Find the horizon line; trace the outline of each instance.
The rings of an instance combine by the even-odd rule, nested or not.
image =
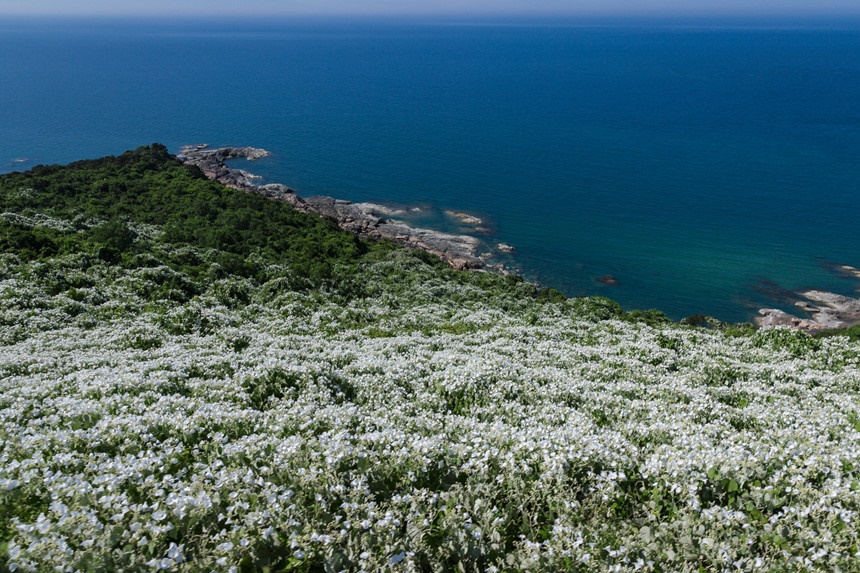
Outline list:
[[[350,12],[330,11],[297,11],[277,10],[273,11],[221,10],[204,11],[184,9],[161,11],[136,10],[132,11],[104,11],[82,12],[78,10],[57,12],[35,11],[0,11],[0,17],[79,18],[134,18],[138,17],[159,18],[191,17],[204,18],[218,17],[241,18],[330,18],[334,19],[355,18],[442,18],[446,19],[463,18],[541,18],[556,17],[568,19],[616,18],[623,19],[662,18],[698,18],[702,19],[719,18],[755,19],[770,18],[776,19],[799,18],[828,19],[846,17],[860,17],[860,6],[855,9],[811,10],[791,10],[769,11],[719,9],[683,10],[657,9],[636,11],[622,10],[546,10],[456,11],[354,11]]]

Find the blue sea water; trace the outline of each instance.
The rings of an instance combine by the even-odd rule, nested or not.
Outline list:
[[[518,248],[507,262],[525,276],[573,295],[598,294],[612,297],[628,308],[658,308],[675,318],[704,312],[724,320],[749,320],[758,306],[775,306],[759,286],[772,283],[788,289],[815,287],[850,295],[858,285],[826,270],[827,263],[860,264],[860,22],[725,23],[536,21],[248,20],[153,21],[0,19],[0,172],[105,155],[157,141],[177,152],[182,144],[247,145],[269,148],[274,155],[246,168],[301,192],[422,207],[418,223],[457,229],[443,210],[466,211],[485,219],[493,234],[483,236],[489,248],[502,241]],[[619,284],[608,286],[595,279],[612,274]]]

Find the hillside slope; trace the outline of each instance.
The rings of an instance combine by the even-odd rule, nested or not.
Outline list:
[[[206,181],[153,144],[118,157],[0,176],[0,567],[13,570],[342,571],[755,571],[857,570],[860,456],[860,344],[842,336],[820,339],[787,330],[759,331],[743,327],[705,329],[664,322],[658,313],[628,314],[606,299],[567,299],[559,293],[490,274],[456,272],[424,253],[359,240],[316,217]]]

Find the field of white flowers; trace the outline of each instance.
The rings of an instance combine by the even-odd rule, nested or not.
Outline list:
[[[0,571],[267,571],[271,572],[598,571],[860,571],[860,342],[849,337],[813,338],[799,333],[710,323],[710,329],[667,323],[656,313],[626,313],[606,299],[571,299],[510,278],[452,271],[423,253],[361,242],[330,225],[286,206],[216,186],[154,144],[115,157],[0,176]]]
[[[348,300],[327,290],[285,288],[288,267],[266,285],[215,273],[205,292],[186,302],[153,302],[152,288],[177,272],[154,262],[130,270],[81,254],[57,257],[48,264],[0,256],[0,556],[10,571],[178,570],[183,571],[860,571],[860,345],[845,338],[814,339],[787,331],[726,331],[599,318],[600,301],[539,302],[527,296],[490,296],[472,281],[453,281],[406,252],[395,251],[361,268],[364,296]]]

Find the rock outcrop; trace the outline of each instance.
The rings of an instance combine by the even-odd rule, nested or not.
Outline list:
[[[303,209],[335,220],[341,228],[354,232],[365,238],[385,238],[410,247],[420,248],[438,256],[457,269],[480,269],[484,267],[484,261],[475,254],[480,243],[478,239],[467,235],[453,235],[432,230],[413,227],[403,222],[380,216],[387,208],[371,203],[356,203],[324,196],[315,196],[304,199]]]
[[[246,171],[228,167],[225,162],[230,159],[243,158],[253,161],[267,156],[271,153],[263,149],[248,147],[209,149],[207,144],[184,146],[176,157],[187,164],[197,166],[210,179],[218,181],[227,186],[246,191],[255,191],[258,187],[255,182],[261,178]]]
[[[766,308],[758,311],[760,316],[756,317],[756,322],[761,328],[766,329],[781,327],[785,327],[810,333],[821,331],[827,328],[823,325],[815,322],[809,319],[802,319],[786,312],[780,309]]]
[[[760,309],[756,322],[763,328],[787,327],[812,333],[824,330],[848,327],[860,324],[860,300],[829,292],[815,290],[798,293],[804,300],[798,300],[794,305],[810,318],[800,318],[779,309]]]
[[[447,261],[453,268],[461,270],[478,270],[486,267],[486,262],[476,254],[480,241],[468,235],[453,235],[432,230],[413,227],[403,222],[388,217],[406,215],[405,211],[371,203],[356,203],[324,196],[301,198],[290,188],[281,184],[268,184],[258,185],[259,177],[243,170],[227,167],[226,160],[244,158],[252,161],[270,155],[267,150],[250,147],[209,149],[207,145],[184,146],[177,157],[186,164],[196,166],[209,178],[230,187],[292,204],[295,208],[334,220],[342,228],[356,233],[365,238],[385,238],[406,246],[423,249]]]

